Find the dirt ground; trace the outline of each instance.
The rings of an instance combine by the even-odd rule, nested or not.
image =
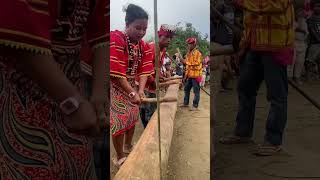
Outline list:
[[[187,109],[189,108],[179,108],[176,117],[174,125],[174,134],[171,146],[171,149],[169,157],[168,170],[168,180],[210,180],[210,141],[209,143],[210,135],[210,97],[201,90],[201,97],[199,109],[200,111],[196,112],[192,112]],[[183,99],[183,94],[181,91],[179,99]],[[191,95],[191,101],[193,98]]]
[[[210,98],[201,90],[201,104],[199,107],[200,111],[194,112],[189,111],[188,108],[178,108],[174,124],[174,133],[172,141],[167,172],[167,180],[210,180],[210,146],[209,142],[210,136]],[[140,120],[137,124],[133,142],[136,143],[143,132],[143,127]],[[117,172],[117,171],[112,162],[110,162],[111,172],[111,180]],[[111,143],[111,160],[115,155],[115,151]],[[182,103],[183,92],[180,90],[179,98]],[[190,103],[193,99],[192,94]],[[110,138],[110,142],[112,142],[111,137]]]
[[[320,179],[319,163],[320,161],[320,144],[318,143],[320,138],[320,111],[317,109],[295,90],[290,87],[288,101],[288,119],[287,126],[284,137],[284,151],[273,157],[256,157],[249,152],[255,145],[224,145],[217,143],[215,145],[216,153],[214,170],[215,174],[215,180],[234,180],[239,179],[266,180],[315,179]],[[229,135],[233,130],[238,103],[236,91],[231,91],[218,94],[217,101],[217,119],[215,129],[215,133],[216,139],[224,135]],[[257,100],[256,116],[254,138],[255,143],[261,143],[263,140],[265,124],[269,105],[266,100],[266,94],[265,87],[261,87]],[[320,82],[310,82],[303,85],[303,89],[316,98],[319,103],[320,99],[319,93],[320,89]],[[235,87],[236,82],[232,83]]]

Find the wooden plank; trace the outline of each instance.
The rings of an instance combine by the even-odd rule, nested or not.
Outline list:
[[[157,113],[154,113],[148,125],[141,136],[139,140],[125,162],[120,169],[114,178],[114,180],[160,180],[159,157],[158,140]],[[177,110],[177,102],[168,102],[160,104],[161,134],[161,145],[162,155],[161,153],[162,163],[161,161],[162,171],[164,176],[167,169],[168,160],[173,132],[173,125],[175,117]],[[165,98],[178,98],[179,85],[175,84],[169,86],[166,93]]]
[[[220,46],[217,45],[217,43],[211,43],[210,48],[210,56],[215,56],[226,55],[230,55],[235,53],[233,48],[232,45]]]
[[[169,97],[164,97],[162,98],[161,96],[160,101],[160,103],[169,102],[173,102],[177,101],[177,98]],[[157,98],[142,98],[141,101],[143,103],[157,103]]]

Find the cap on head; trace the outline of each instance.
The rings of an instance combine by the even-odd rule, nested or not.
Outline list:
[[[187,44],[196,44],[197,43],[197,39],[195,38],[190,37],[190,39],[189,37],[186,41]]]
[[[158,30],[158,35],[161,36],[165,36],[171,38],[175,35],[176,29],[174,26],[166,25],[168,24],[164,24],[162,25],[161,26],[159,32]]]

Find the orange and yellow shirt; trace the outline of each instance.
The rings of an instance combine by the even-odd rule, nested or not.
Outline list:
[[[290,48],[292,48],[294,44],[294,30],[293,26],[294,20],[294,11],[293,4],[292,0],[236,0],[237,4],[240,8],[244,10],[244,28],[245,26],[244,35],[240,45],[243,47],[248,47],[252,50],[261,51],[267,51],[272,52]]]
[[[197,78],[202,76],[202,60],[203,58],[201,52],[197,49],[196,48],[194,49],[186,55],[186,74],[185,72],[186,77],[193,78]]]

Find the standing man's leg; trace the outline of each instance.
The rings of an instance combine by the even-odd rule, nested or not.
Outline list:
[[[193,106],[194,108],[198,108],[200,99],[200,85],[195,78],[192,78],[192,85],[194,93],[195,97],[194,95]]]
[[[148,122],[147,121],[147,115],[145,114],[147,114],[146,110],[147,112],[146,108],[147,110],[146,104],[142,104],[142,106],[141,104],[139,109],[140,117],[142,123],[145,129],[146,127]]]
[[[240,75],[238,85],[238,89],[239,106],[238,113],[236,119],[236,126],[234,130],[234,134],[232,136],[220,139],[220,142],[224,144],[233,144],[246,142],[250,141],[251,136],[252,138],[254,124],[257,92],[261,83],[263,79],[263,68],[261,62],[259,53],[255,52],[248,52],[246,57],[240,65]]]
[[[288,85],[288,81],[286,67],[275,62],[271,55],[263,55],[262,58],[262,62],[264,66],[264,73],[267,89],[268,99],[271,104],[267,121],[266,129],[265,142],[273,145],[278,146],[282,144],[283,135],[287,120],[287,107]]]
[[[189,104],[190,92],[192,88],[192,80],[191,78],[187,78],[186,81],[184,89],[185,96],[184,97],[184,101],[183,105],[186,106],[190,105]]]
[[[154,103],[150,103],[146,105],[148,106],[147,107],[145,112],[146,124],[145,128],[146,127],[152,116],[156,109],[157,105]],[[146,92],[148,98],[156,98],[156,94],[154,93],[152,93]]]
[[[255,116],[256,100],[257,92],[263,79],[263,74],[260,54],[256,52],[249,52],[245,60],[240,66],[240,75],[238,84],[238,88],[239,108],[238,113],[236,119],[237,124],[235,130],[235,135],[240,137],[244,137],[251,138],[253,133],[254,122]]]

